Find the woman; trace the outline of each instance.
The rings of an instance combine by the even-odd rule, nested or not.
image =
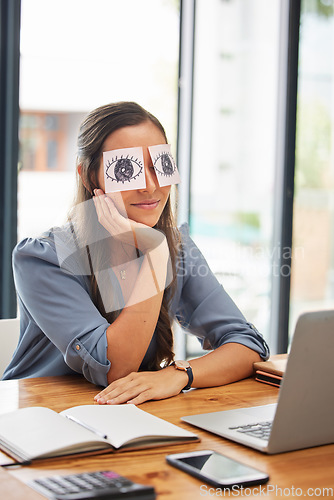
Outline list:
[[[168,398],[190,387],[207,387],[225,384],[250,376],[254,362],[268,357],[269,351],[266,343],[252,324],[248,323],[211,272],[204,258],[188,234],[187,225],[177,229],[173,220],[170,197],[171,186],[158,180],[152,153],[155,147],[167,144],[165,131],[157,119],[134,102],[121,102],[100,107],[89,114],[81,126],[78,141],[78,184],[77,199],[66,226],[54,229],[37,239],[28,238],[19,243],[13,253],[14,274],[20,308],[21,334],[18,347],[3,379],[82,373],[90,382],[106,387],[94,397],[97,402],[113,404],[128,402],[139,404],[147,400]],[[211,352],[190,362],[174,363],[172,323],[176,318],[185,329],[198,337],[203,347]],[[138,189],[130,189],[130,175],[138,179],[142,171],[145,181]],[[130,151],[142,152],[142,160],[119,152]],[[121,192],[111,192],[118,183],[121,187]],[[130,162],[139,167],[136,176]],[[112,187],[105,194],[107,181]]]

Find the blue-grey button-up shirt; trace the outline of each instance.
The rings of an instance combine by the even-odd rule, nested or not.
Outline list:
[[[80,373],[89,381],[98,385],[106,386],[110,363],[107,357],[107,345],[106,330],[109,324],[92,302],[88,274],[66,270],[60,265],[53,230],[39,238],[28,238],[18,243],[13,252],[13,267],[20,312],[20,335],[18,345],[11,361],[4,373],[3,379],[11,379]],[[262,336],[252,324],[248,322],[211,271],[205,259],[189,235],[188,226],[183,224],[180,229],[182,237],[182,248],[179,253],[177,264],[177,287],[170,306],[170,317],[178,321],[185,331],[198,337],[204,349],[213,349],[230,342],[242,344],[258,352],[263,359],[268,359],[269,349]],[[142,370],[154,356],[156,346],[154,334],[141,366]],[[68,225],[57,231],[66,235],[70,230]]]

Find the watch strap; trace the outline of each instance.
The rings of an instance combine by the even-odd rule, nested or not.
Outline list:
[[[186,368],[186,370],[188,377],[188,384],[182,389],[183,391],[188,390],[190,389],[193,381],[193,372],[191,366],[189,365],[190,366]]]
[[[188,382],[184,388],[183,387],[182,391],[189,390],[191,387],[193,380],[193,373],[192,368],[188,362],[178,361],[174,361],[170,364],[173,366],[175,366],[175,368],[186,372],[188,376]]]

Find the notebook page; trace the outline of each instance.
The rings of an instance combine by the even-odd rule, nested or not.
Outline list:
[[[66,415],[70,415],[92,427],[107,435],[107,441],[116,448],[119,448],[126,443],[140,441],[144,438],[155,438],[159,437],[164,438],[197,439],[196,435],[184,429],[152,415],[131,404],[124,404],[122,405],[87,405],[75,407],[66,410],[60,413]]]
[[[28,407],[4,414],[0,416],[0,439],[2,435],[7,443],[11,443],[31,458],[56,454],[64,448],[70,449],[79,445],[92,441],[97,443],[96,448],[100,447],[99,442],[105,443],[105,441],[87,430],[48,408],[40,407]]]

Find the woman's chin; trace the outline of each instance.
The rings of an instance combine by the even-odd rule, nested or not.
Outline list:
[[[134,213],[132,213],[129,211],[128,215],[129,219],[130,219],[138,223],[145,225],[149,227],[154,227],[157,223],[159,220],[160,216],[161,215],[157,216],[153,214],[143,214],[139,215]]]
[[[154,219],[152,222],[152,219],[144,218],[140,218],[134,219],[132,219],[136,222],[152,228],[157,224],[158,220]]]

